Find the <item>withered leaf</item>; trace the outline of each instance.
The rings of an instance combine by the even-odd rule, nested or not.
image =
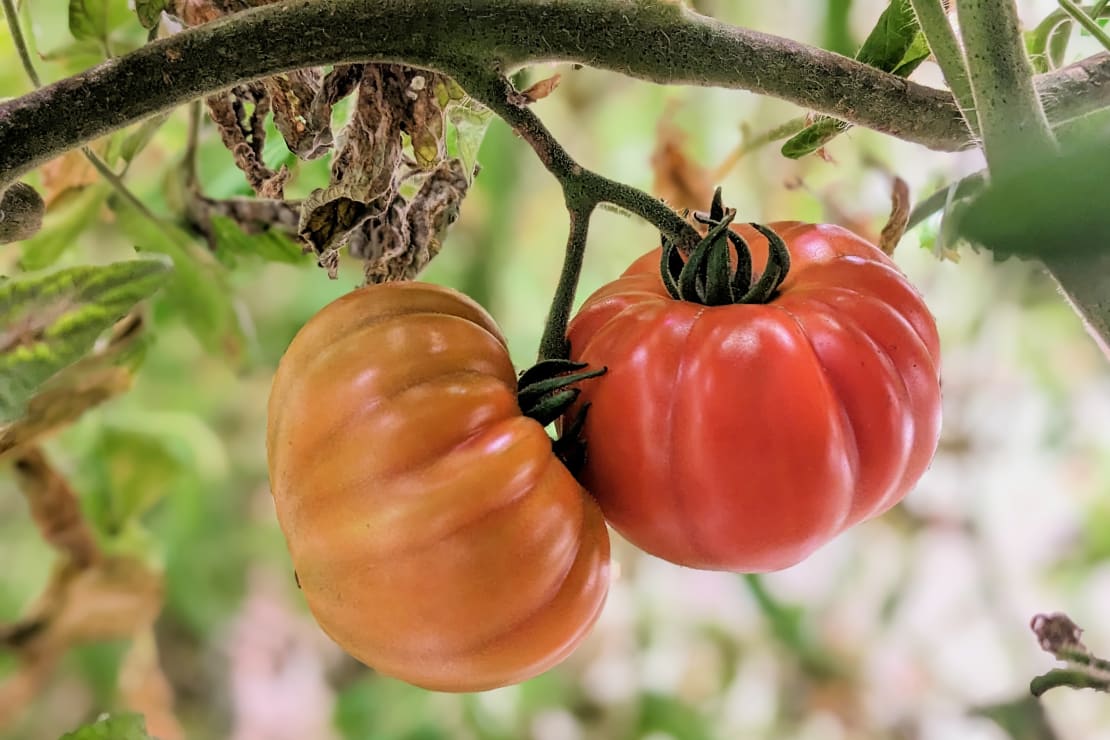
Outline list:
[[[547,97],[557,88],[561,80],[561,74],[557,73],[549,77],[541,80],[535,83],[520,93],[527,103],[532,103]]]
[[[351,235],[351,252],[366,259],[365,271],[367,283],[378,283],[415,278],[440,251],[448,226],[457,219],[460,207],[469,186],[465,165],[458,159],[450,159],[441,163],[425,180],[410,202],[406,202],[399,195],[382,216],[367,220],[361,229]]]
[[[351,189],[342,183],[328,188],[314,190],[302,203],[300,223],[298,227],[298,233],[312,248],[317,255],[337,248],[346,242],[350,232],[360,226],[367,218],[378,213],[379,209],[351,194]]]
[[[48,209],[66,192],[97,182],[99,174],[80,149],[74,149],[44,164],[40,170],[42,181],[42,197]]]
[[[892,255],[905,232],[908,224],[911,204],[908,184],[901,177],[895,176],[892,182],[891,197],[892,203],[891,212],[887,222],[881,232],[879,244],[881,250],[888,255]]]
[[[332,144],[330,117],[312,118],[312,108],[321,88],[322,73],[315,69],[301,69],[267,78],[262,81],[271,102],[275,126],[282,135],[290,151],[299,157],[308,160],[317,158],[327,152]]]
[[[270,109],[270,99],[264,86],[257,82],[237,87],[226,93],[211,96],[205,100],[212,119],[218,127],[223,144],[232,153],[236,165],[245,175],[255,193],[263,197],[282,198],[284,185],[290,174],[284,167],[275,172],[267,167],[261,157],[265,141],[265,118]],[[246,115],[246,105],[252,105],[250,116]]]
[[[675,209],[705,209],[711,201],[714,187],[710,172],[690,159],[685,150],[686,134],[673,123],[673,106],[664,114],[657,127],[656,146],[651,158],[654,176],[653,193]]]

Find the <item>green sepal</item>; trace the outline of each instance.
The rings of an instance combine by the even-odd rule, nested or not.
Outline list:
[[[518,378],[518,392],[533,383],[558,375],[583,369],[589,365],[565,359],[545,359],[522,372]]]
[[[746,241],[738,234],[730,229],[728,233],[729,240],[733,245],[737,254],[737,265],[733,277],[732,286],[733,302],[746,293],[752,282],[752,262],[750,248]]]
[[[728,305],[734,302],[735,296],[730,278],[729,239],[723,238],[717,240],[710,248],[706,266],[705,300],[708,305]]]
[[[772,298],[785,278],[789,269],[790,263],[789,253],[782,238],[772,230],[760,224],[752,223],[750,225],[766,237],[769,243],[768,259],[766,268],[760,278],[738,302],[743,303],[766,303]]]
[[[671,297],[676,300],[681,300],[679,289],[675,276],[681,272],[683,265],[683,261],[675,242],[663,235],[662,242],[662,249],[660,269],[660,273],[663,284]]]
[[[723,205],[723,198],[722,189],[719,185],[715,190],[712,200],[709,215],[710,220],[715,223],[725,219],[725,209]]]
[[[584,370],[588,364],[564,359],[545,359],[521,373],[518,379],[517,400],[523,414],[546,426],[562,415],[577,398],[578,390],[570,387],[576,383],[603,375],[608,369],[604,367],[593,370]]]
[[[531,410],[542,404],[545,397],[580,381],[600,376],[606,372],[606,367],[601,369],[577,373],[563,374],[532,382],[518,390],[518,401],[522,409],[528,410],[527,415],[531,416]]]
[[[720,241],[725,241],[724,233],[728,230],[735,215],[735,210],[730,210],[725,216],[712,227],[706,236],[698,244],[688,259],[677,279],[678,288],[681,299],[710,305],[706,300],[706,261],[712,246]]]
[[[581,392],[578,388],[567,388],[542,398],[527,410],[526,415],[545,427],[553,422],[565,413],[578,397]]]

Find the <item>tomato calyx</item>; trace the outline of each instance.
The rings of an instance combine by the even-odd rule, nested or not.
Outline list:
[[[789,270],[790,255],[783,239],[768,227],[755,223],[749,224],[769,240],[768,264],[757,280],[753,280],[750,248],[740,235],[731,230],[730,226],[736,215],[736,209],[723,207],[721,189],[717,188],[708,214],[695,212],[694,218],[711,227],[684,262],[675,242],[664,235],[660,272],[665,287],[673,298],[709,306],[768,303],[774,299]],[[738,259],[735,270],[730,265],[730,243],[735,250]]]
[[[564,359],[547,359],[540,362],[521,373],[518,379],[517,399],[523,414],[546,426],[564,414],[578,397],[581,391],[571,386],[581,381],[600,376],[606,372],[607,368],[583,371],[587,364]]]
[[[607,372],[606,366],[595,370],[584,370],[588,364],[564,359],[549,359],[541,361],[521,374],[518,380],[518,401],[523,414],[546,426],[565,414],[581,393],[580,389],[571,386],[581,381],[601,376]],[[586,445],[582,433],[590,403],[585,403],[562,429],[559,437],[551,443],[553,452],[573,474],[582,468],[586,459]]]

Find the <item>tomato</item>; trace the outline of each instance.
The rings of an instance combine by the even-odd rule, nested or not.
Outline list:
[[[887,256],[861,238],[837,226],[782,222],[768,225],[784,239],[792,267],[767,304],[704,305],[674,298],[660,278],[660,250],[642,256],[619,278],[590,295],[568,328],[572,359],[608,368],[608,373],[583,389],[578,404],[591,403],[584,429],[588,457],[579,477],[599,502],[610,524],[639,548],[672,562],[696,568],[756,572],[779,569],[799,562],[844,529],[887,510],[905,496],[927,468],[937,447],[940,425],[939,341],[934,320],[920,296]],[[755,273],[766,270],[769,240],[749,226],[733,227],[749,244]]]
[[[421,283],[394,283],[361,288],[329,304],[300,330],[280,363],[270,396],[267,444],[272,494],[302,590],[317,622],[343,649],[380,672],[422,687],[446,691],[482,691],[529,678],[560,662],[577,646],[597,618],[608,589],[609,539],[601,511],[552,452],[551,441],[540,424],[522,415],[516,396],[517,380],[503,338],[490,316],[469,298],[449,289]]]

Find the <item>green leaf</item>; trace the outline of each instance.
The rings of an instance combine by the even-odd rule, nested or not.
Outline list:
[[[855,57],[857,61],[890,72],[906,64],[907,54],[913,47],[915,41],[921,34],[910,0],[891,0],[889,5],[880,16],[875,26],[860,48]]]
[[[171,269],[162,261],[140,260],[100,266],[71,268],[50,274],[16,278],[0,283],[0,357],[0,420],[11,420],[21,414],[25,404],[51,376],[79,359],[92,348],[98,336],[110,327],[139,301],[151,295],[163,285]]]
[[[1104,155],[1109,142],[1105,137],[1102,141],[1090,140],[1062,150],[1059,155],[1040,160],[1030,159],[1024,163],[1019,174],[1005,178],[994,178],[963,212],[957,227],[961,236],[984,245],[1001,257],[1014,256],[1037,259],[1060,253],[1106,252],[1110,246],[1110,213],[1104,206],[1103,190],[1110,179],[1110,160]]]
[[[448,137],[448,148],[449,156],[457,157],[461,160],[468,179],[472,181],[476,166],[480,147],[493,117],[492,112],[473,103],[462,103],[448,108],[447,116],[450,128],[454,135]]]
[[[127,134],[120,145],[119,154],[126,162],[131,162],[137,154],[143,150],[169,117],[170,113],[168,112],[153,116],[145,120],[134,130]]]
[[[110,537],[118,535],[132,522],[160,501],[190,466],[189,455],[164,435],[157,435],[138,430],[115,427],[103,428],[87,457],[90,483],[85,489],[84,501],[91,520],[99,532]]]
[[[1104,186],[1110,179],[1110,160],[1105,155],[1110,140],[1103,135],[1069,144],[1056,155],[1039,159],[1028,158],[1017,173],[992,180],[980,194],[959,212],[955,228],[960,235],[989,249],[999,258],[1016,257],[1040,260],[1045,264],[1104,351],[1110,351],[1110,213],[1104,208]]]
[[[89,61],[94,63],[103,57],[103,44],[95,39],[83,39],[73,41],[44,52],[40,54],[41,59],[48,62],[71,61],[76,60],[80,62]]]
[[[20,267],[27,271],[41,270],[54,264],[68,249],[74,245],[81,234],[96,218],[109,193],[108,187],[99,184],[88,186],[47,211],[43,227],[34,237],[21,243]]]
[[[901,61],[892,69],[890,73],[903,77],[908,77],[922,63],[929,58],[931,52],[924,34],[919,31],[914,37],[910,45],[907,49]]]
[[[61,736],[60,740],[155,740],[146,731],[145,720],[141,714],[120,714],[109,716],[103,716],[93,723]]]
[[[714,737],[710,726],[703,713],[673,697],[657,693],[646,693],[641,698],[640,710],[635,737],[644,737],[657,734],[685,740],[709,740]]]
[[[135,11],[142,26],[148,29],[154,28],[159,22],[161,15],[167,4],[166,0],[135,0]]]
[[[829,117],[821,116],[813,123],[786,141],[781,148],[781,152],[786,158],[797,159],[812,153],[819,149],[841,133],[851,128],[851,124]]]
[[[432,708],[429,693],[396,681],[387,681],[371,676],[356,681],[345,687],[338,695],[333,712],[333,722],[344,738],[351,740],[370,738],[377,740],[445,740],[452,735],[439,725],[444,721]]]
[[[975,707],[969,712],[974,716],[981,716],[993,720],[1013,740],[1056,740],[1058,736],[1049,720],[1042,702],[1030,695],[1026,695],[1014,700],[998,704]]]
[[[216,246],[216,256],[226,264],[233,265],[238,258],[260,258],[264,260],[292,264],[300,264],[306,262],[306,256],[301,247],[286,235],[272,229],[259,234],[248,234],[242,230],[236,221],[227,217],[215,215],[210,219]]]
[[[109,0],[69,0],[68,12],[70,32],[76,40],[92,39],[103,41],[107,40],[109,25]]]
[[[188,234],[177,227],[166,223],[156,223],[136,211],[130,205],[121,202],[118,206],[117,223],[123,232],[136,243],[137,249],[158,252],[169,256],[174,263],[175,273],[164,294],[164,300],[172,305],[176,314],[180,315],[196,338],[210,352],[227,354],[237,359],[243,352],[244,337],[232,300],[233,294],[227,281],[227,274],[207,251],[201,251]]]
[[[854,57],[857,61],[906,78],[931,54],[927,42],[921,31],[909,0],[892,0]],[[810,125],[784,143],[780,151],[787,158],[796,159],[815,152],[841,133],[851,128],[851,124],[826,116],[817,116]]]

